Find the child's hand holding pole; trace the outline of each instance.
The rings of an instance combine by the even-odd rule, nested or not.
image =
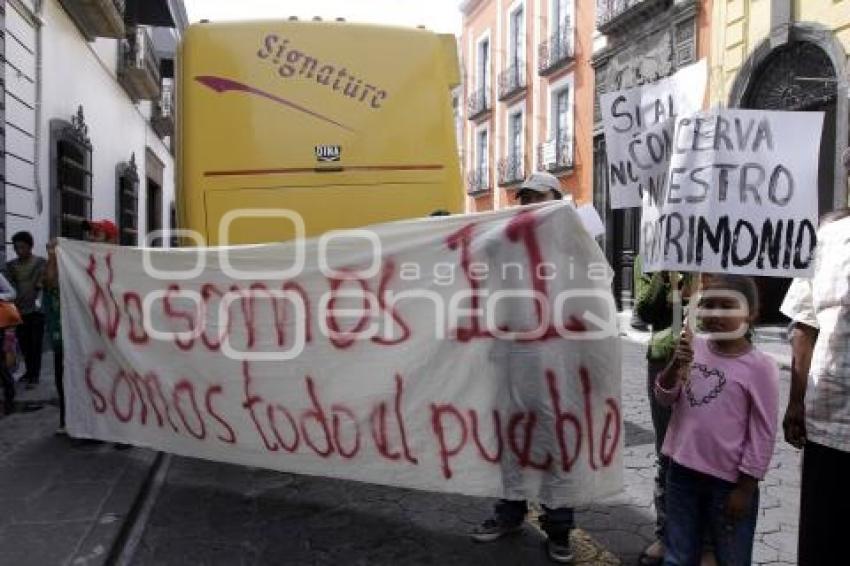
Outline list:
[[[694,356],[692,345],[692,341],[693,335],[689,324],[685,323],[680,334],[680,338],[675,350],[672,363],[674,372],[678,380],[686,381],[689,375]]]
[[[660,374],[658,380],[658,385],[665,390],[670,390],[680,381],[686,381],[690,371],[691,364],[693,360],[694,356],[691,344],[692,340],[692,333],[688,325],[684,325],[670,363]]]

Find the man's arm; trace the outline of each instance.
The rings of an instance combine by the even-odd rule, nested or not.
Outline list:
[[[792,351],[790,397],[783,422],[783,430],[786,441],[793,446],[801,449],[806,440],[805,419],[805,398],[812,355],[818,333],[817,329],[800,322],[794,322],[791,328],[790,339]]]
[[[779,310],[791,319],[790,340],[792,349],[791,378],[791,388],[789,401],[783,421],[783,429],[786,441],[793,446],[801,448],[806,440],[805,419],[805,397],[812,355],[818,332],[818,324],[811,281],[807,279],[795,278],[790,286]]]
[[[48,255],[44,275],[44,287],[51,289],[57,288],[59,283],[58,274],[58,269],[56,253],[56,239],[49,241],[47,248]]]

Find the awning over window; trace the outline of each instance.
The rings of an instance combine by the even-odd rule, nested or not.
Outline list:
[[[130,24],[137,24],[162,27],[175,27],[175,22],[169,4],[168,0],[126,0],[125,17],[125,21]]]

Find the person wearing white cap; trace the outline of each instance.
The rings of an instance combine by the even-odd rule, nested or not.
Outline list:
[[[563,192],[559,180],[553,175],[547,172],[534,172],[528,177],[518,189],[516,194],[516,198],[520,205],[525,205],[554,200],[559,200],[563,199]]]
[[[511,407],[522,410],[545,411],[540,405],[546,396],[540,388],[541,368],[545,354],[534,343],[499,342],[498,351],[492,354],[505,369]],[[521,530],[528,510],[525,476],[514,460],[502,460],[502,478],[505,495],[495,505],[493,514],[469,533],[474,541],[486,543]],[[546,546],[550,560],[559,563],[573,563],[574,557],[570,543],[570,533],[574,527],[574,510],[570,507],[550,507],[544,505],[540,523],[547,536]],[[564,199],[558,179],[547,172],[535,172],[517,189],[516,198],[522,206]],[[516,258],[509,255],[516,252],[517,247],[505,246],[500,238],[494,240],[487,246],[489,263],[496,265],[512,264]],[[532,329],[536,322],[530,321],[527,309],[515,303],[509,303],[507,316],[517,328],[525,330],[528,323]],[[562,486],[567,481],[556,474],[552,474],[540,481],[540,493]],[[501,281],[505,289],[522,288],[522,280]]]

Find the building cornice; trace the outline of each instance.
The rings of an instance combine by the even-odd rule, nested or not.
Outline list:
[[[473,10],[481,4],[485,0],[462,0],[459,6],[460,11],[462,12],[464,16],[468,16]]]

